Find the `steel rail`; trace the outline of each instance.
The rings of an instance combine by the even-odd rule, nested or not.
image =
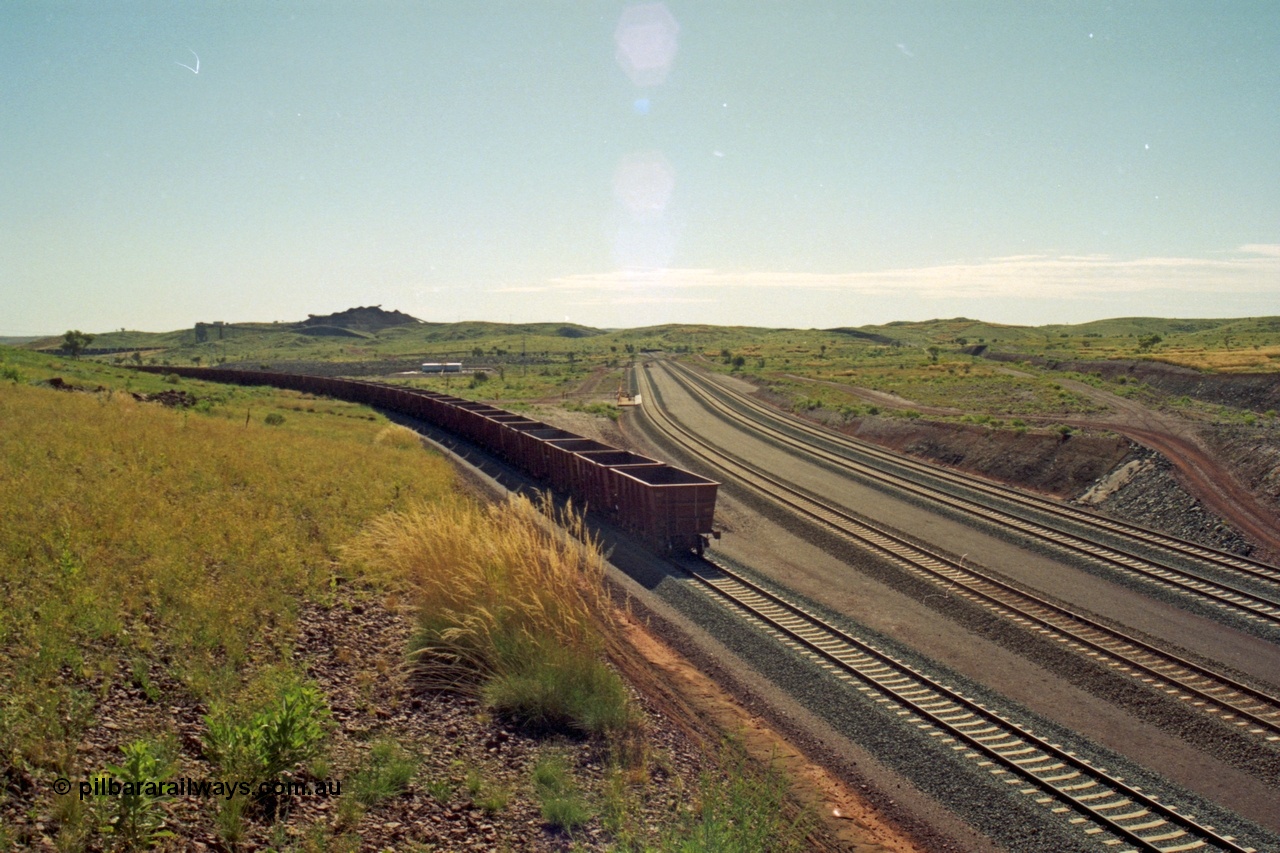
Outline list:
[[[651,423],[672,441],[689,449],[728,475],[771,500],[782,504],[794,513],[833,530],[914,575],[958,593],[1002,617],[1050,637],[1157,690],[1273,744],[1280,741],[1280,698],[1235,680],[983,573],[978,566],[958,563],[828,505],[718,449],[679,425],[657,406],[647,403],[643,408]],[[653,402],[662,400],[645,375],[646,398]]]
[[[1221,609],[1280,628],[1280,601],[1223,583],[1209,581],[1186,572],[1146,560],[1097,543],[963,499],[813,446],[754,421],[753,427],[772,438],[825,461],[836,464],[864,478],[888,487],[984,520],[999,527],[1013,529],[1133,577],[1160,584],[1183,595],[1209,602]],[[736,420],[743,417],[721,401],[703,394],[708,404]]]
[[[818,660],[829,670],[844,673],[923,720],[917,726],[972,761],[984,757],[992,761],[977,761],[982,768],[998,761],[1001,767],[987,772],[996,776],[1015,775],[1004,782],[1028,781],[1035,787],[1019,789],[1023,796],[1043,792],[1051,796],[1037,798],[1038,804],[1063,803],[1055,812],[1072,810],[1080,817],[1071,823],[1092,822],[1085,834],[1109,833],[1132,844],[1135,850],[1168,853],[1213,847],[1237,853],[1253,853],[1254,848],[1236,844],[1236,839],[1205,825],[1058,744],[1053,743],[916,668],[904,663],[867,641],[854,636],[720,564],[704,559],[699,562],[687,559],[683,564],[691,577],[741,613]],[[1100,839],[1104,847],[1115,845],[1117,840]]]
[[[1257,579],[1280,584],[1280,567],[1249,559],[1074,507],[1065,506],[1038,496],[959,472],[928,465],[905,456],[895,454],[869,443],[793,416],[715,382],[679,362],[669,361],[665,363],[704,388],[714,387],[714,391],[784,426],[899,468],[904,468],[924,477],[942,481],[1018,505],[1023,508],[1103,529],[1152,547],[1226,571],[1241,573]]]

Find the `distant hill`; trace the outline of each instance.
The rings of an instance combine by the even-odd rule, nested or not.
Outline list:
[[[306,327],[320,327],[335,328],[370,333],[375,333],[387,328],[412,324],[421,324],[425,322],[400,311],[387,311],[378,306],[352,308],[341,312],[325,315],[308,315],[308,319],[297,325],[305,328],[298,330],[305,332]]]
[[[1280,374],[1280,316],[1215,319],[1115,318],[1074,325],[1014,326],[961,317],[809,330],[776,328],[670,324],[640,328],[602,329],[570,323],[497,323],[489,321],[431,322],[374,304],[291,322],[198,322],[188,328],[160,333],[119,330],[97,333],[84,355],[175,364],[397,363],[410,366],[426,361],[487,359],[496,363],[516,352],[521,358],[565,356],[585,359],[602,352],[607,361],[645,350],[711,353],[743,351],[762,359],[772,347],[785,359],[837,349],[855,353],[857,347],[891,350],[905,358],[912,350],[936,360],[940,352],[1003,358],[1044,357],[1055,363],[1080,363],[1121,359],[1160,361],[1213,372],[1259,372]],[[52,336],[22,345],[28,349],[60,352],[61,336]]]

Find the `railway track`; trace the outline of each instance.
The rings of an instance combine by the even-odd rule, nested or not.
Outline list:
[[[727,396],[754,413],[750,418],[753,427],[774,442],[850,472],[861,479],[980,520],[1004,530],[1014,530],[1030,538],[1144,582],[1152,583],[1246,620],[1280,630],[1280,569],[1105,519],[1098,525],[1122,535],[1131,535],[1143,542],[1224,571],[1246,576],[1256,589],[1245,589],[1223,580],[1210,578],[1084,538],[938,488],[890,470],[812,444],[813,437],[830,444],[840,444],[834,434],[784,419],[759,403],[721,388],[709,389],[706,382],[687,369],[662,362],[670,376],[676,371],[684,388],[696,391],[707,405],[736,421],[746,417],[742,411],[721,399]],[[975,483],[972,479],[901,459],[848,439],[844,446],[887,465],[953,484],[1054,518],[1092,524],[1096,516],[1081,511],[1066,509],[1006,489]],[[765,417],[774,422],[785,422],[785,430],[761,422]],[[789,432],[794,429],[807,436],[799,439]]]
[[[1280,699],[1153,645],[1102,624],[1086,616],[1013,587],[970,563],[961,563],[931,551],[821,501],[715,447],[666,416],[659,404],[643,407],[648,420],[666,439],[686,448],[744,486],[873,553],[910,574],[964,598],[1005,619],[1055,641],[1105,667],[1125,675],[1148,687],[1273,746],[1280,742]],[[661,401],[647,374],[638,374],[646,401]]]
[[[1175,557],[1227,572],[1238,572],[1248,577],[1280,584],[1280,567],[1249,559],[1060,503],[1029,493],[889,452],[877,446],[791,416],[750,397],[714,383],[686,366],[675,362],[665,362],[666,366],[678,372],[687,379],[743,408],[797,433],[837,448],[855,452],[860,456],[885,465],[889,472],[908,471],[928,482],[944,482],[965,490],[979,493],[1008,504],[1066,522],[1074,522],[1110,532]]]
[[[889,704],[925,735],[933,739],[1055,814],[1073,813],[1066,820],[1103,850],[1168,852],[1200,850],[1255,851],[1171,805],[1058,744],[1054,743],[923,672],[713,561],[688,559],[681,562],[700,586],[745,618],[808,657],[855,690]]]

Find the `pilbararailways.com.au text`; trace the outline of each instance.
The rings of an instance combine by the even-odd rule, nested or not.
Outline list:
[[[255,794],[265,796],[337,796],[341,794],[341,782],[337,780],[324,780],[309,782],[287,779],[268,780],[256,784],[244,781],[183,779],[166,781],[122,782],[109,777],[97,777],[91,780],[79,782],[77,786],[80,800],[96,797],[123,797],[127,796],[223,798],[229,800],[237,796],[247,797]],[[69,793],[70,783],[65,779],[60,779],[54,784],[59,793]]]

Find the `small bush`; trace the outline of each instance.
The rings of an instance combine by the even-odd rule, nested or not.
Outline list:
[[[277,704],[255,713],[247,722],[228,710],[205,718],[208,731],[205,743],[208,757],[223,770],[240,781],[260,782],[274,779],[297,764],[316,756],[325,737],[328,713],[318,690],[311,686],[290,685],[280,692]]]
[[[616,672],[591,655],[551,646],[528,655],[524,665],[496,675],[485,684],[481,692],[487,706],[535,729],[575,730],[585,734],[604,735],[623,731],[632,724],[634,717],[625,687]]]
[[[351,782],[353,796],[364,805],[371,806],[382,800],[403,792],[416,772],[418,764],[405,750],[393,741],[379,741],[374,743],[367,761],[363,768],[354,775]]]
[[[162,838],[173,836],[164,827],[164,814],[160,805],[163,798],[155,789],[171,775],[172,763],[164,749],[151,741],[139,740],[122,747],[124,758],[120,764],[108,766],[95,780],[104,786],[114,783],[122,785],[121,793],[102,796],[96,802],[102,806],[103,832],[113,836],[124,849],[134,850],[146,848]]]
[[[593,814],[572,782],[563,758],[554,755],[544,757],[534,766],[533,777],[535,792],[540,801],[543,819],[556,828],[569,832],[590,820]]]
[[[371,525],[347,550],[347,555],[375,575],[408,579],[420,604],[421,625],[414,651],[421,679],[437,687],[479,693],[492,708],[535,727],[566,728],[585,733],[611,733],[631,724],[629,701],[617,674],[600,663],[600,626],[609,627],[611,609],[602,585],[603,558],[598,546],[581,527],[581,519],[569,516],[559,518],[579,539],[563,539],[546,524],[551,506],[538,507],[521,497],[505,504],[482,509],[471,504],[420,506],[408,512],[390,514]]]
[[[175,385],[180,383],[180,377],[176,374],[171,373],[163,375],[162,381],[169,384],[175,384]]]
[[[272,426],[281,426],[285,421],[284,416],[276,412],[272,412],[267,414],[264,418],[264,424]]]
[[[510,791],[503,787],[494,787],[486,783],[482,776],[478,771],[473,770],[468,772],[465,782],[466,791],[471,798],[474,805],[490,814],[496,813],[504,809],[510,800]]]

